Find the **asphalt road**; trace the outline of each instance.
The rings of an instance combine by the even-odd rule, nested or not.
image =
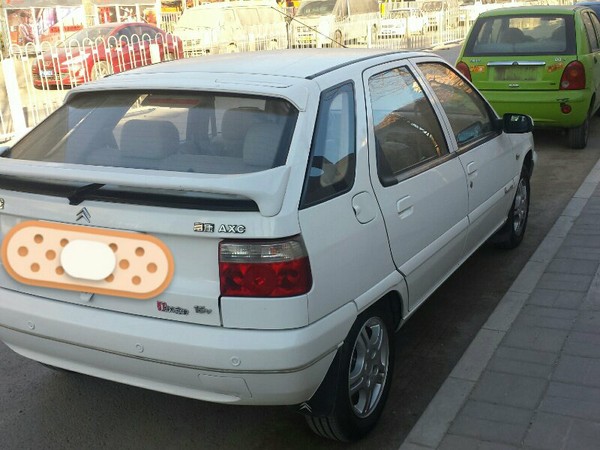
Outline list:
[[[324,448],[397,449],[484,322],[542,240],[592,167],[600,157],[600,118],[593,118],[591,141],[585,150],[567,149],[565,135],[551,131],[535,132],[539,160],[531,180],[532,198],[528,230],[522,245],[514,251],[503,251],[486,245],[470,258],[427,302],[395,336],[397,346],[396,369],[391,394],[379,425],[370,436],[355,445],[347,446],[322,440],[313,435],[305,425],[303,418],[285,407],[251,407],[210,404],[122,385],[78,374],[58,372],[21,357],[0,343],[0,448],[7,450],[20,449],[234,449],[319,449]]]

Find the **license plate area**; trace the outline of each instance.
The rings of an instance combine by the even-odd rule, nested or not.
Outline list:
[[[498,81],[536,81],[538,73],[538,67],[534,66],[500,66],[494,68],[495,80]]]

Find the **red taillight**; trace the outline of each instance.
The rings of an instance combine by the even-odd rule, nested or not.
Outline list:
[[[470,81],[472,81],[471,76],[471,74],[469,68],[467,64],[461,61],[456,66],[457,70],[466,78]]]
[[[306,250],[301,239],[297,237],[286,240],[262,241],[225,240],[220,243],[219,252],[219,263],[221,295],[239,297],[287,297],[305,294],[310,290],[312,283],[309,261]]]
[[[567,65],[563,72],[560,83],[560,90],[571,90],[584,89],[586,85],[585,69],[583,65],[580,61],[573,61]]]

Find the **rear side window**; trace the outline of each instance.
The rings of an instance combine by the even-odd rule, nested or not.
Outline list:
[[[289,102],[277,98],[237,96],[203,93],[118,91],[114,92],[84,93],[72,98],[12,148],[10,158],[38,161],[212,174],[229,174],[257,172],[285,164],[298,112]]]
[[[322,93],[311,149],[309,165],[301,207],[307,207],[327,200],[348,191],[353,185],[355,173],[355,145],[356,147],[354,90],[352,84],[346,84]]]
[[[489,17],[477,20],[474,25],[465,50],[465,56],[523,55],[571,55],[576,54],[576,47],[573,15],[545,15],[522,15]]]
[[[584,24],[586,31],[588,42],[592,51],[597,52],[600,48],[599,41],[597,33],[599,33],[600,29],[597,28],[599,24],[597,19],[593,13],[594,18],[592,18],[592,14],[588,14],[587,12],[582,14],[582,20]],[[594,25],[592,22],[593,19],[596,19]]]

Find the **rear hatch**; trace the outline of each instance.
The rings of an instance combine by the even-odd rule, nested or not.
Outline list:
[[[284,165],[299,112],[288,102],[280,99],[190,92],[107,91],[71,95],[68,102],[4,154],[0,171],[0,232],[3,243],[0,287],[51,299],[139,315],[217,326],[222,325],[220,312],[219,245],[224,238],[276,238],[298,234],[297,218],[289,220],[274,219],[282,209],[290,168]]]
[[[487,17],[480,17],[475,24],[464,49],[461,61],[468,64],[473,83],[481,90],[539,91],[559,89],[562,74],[569,62],[577,59],[574,20],[572,14],[541,14],[509,14]]]

